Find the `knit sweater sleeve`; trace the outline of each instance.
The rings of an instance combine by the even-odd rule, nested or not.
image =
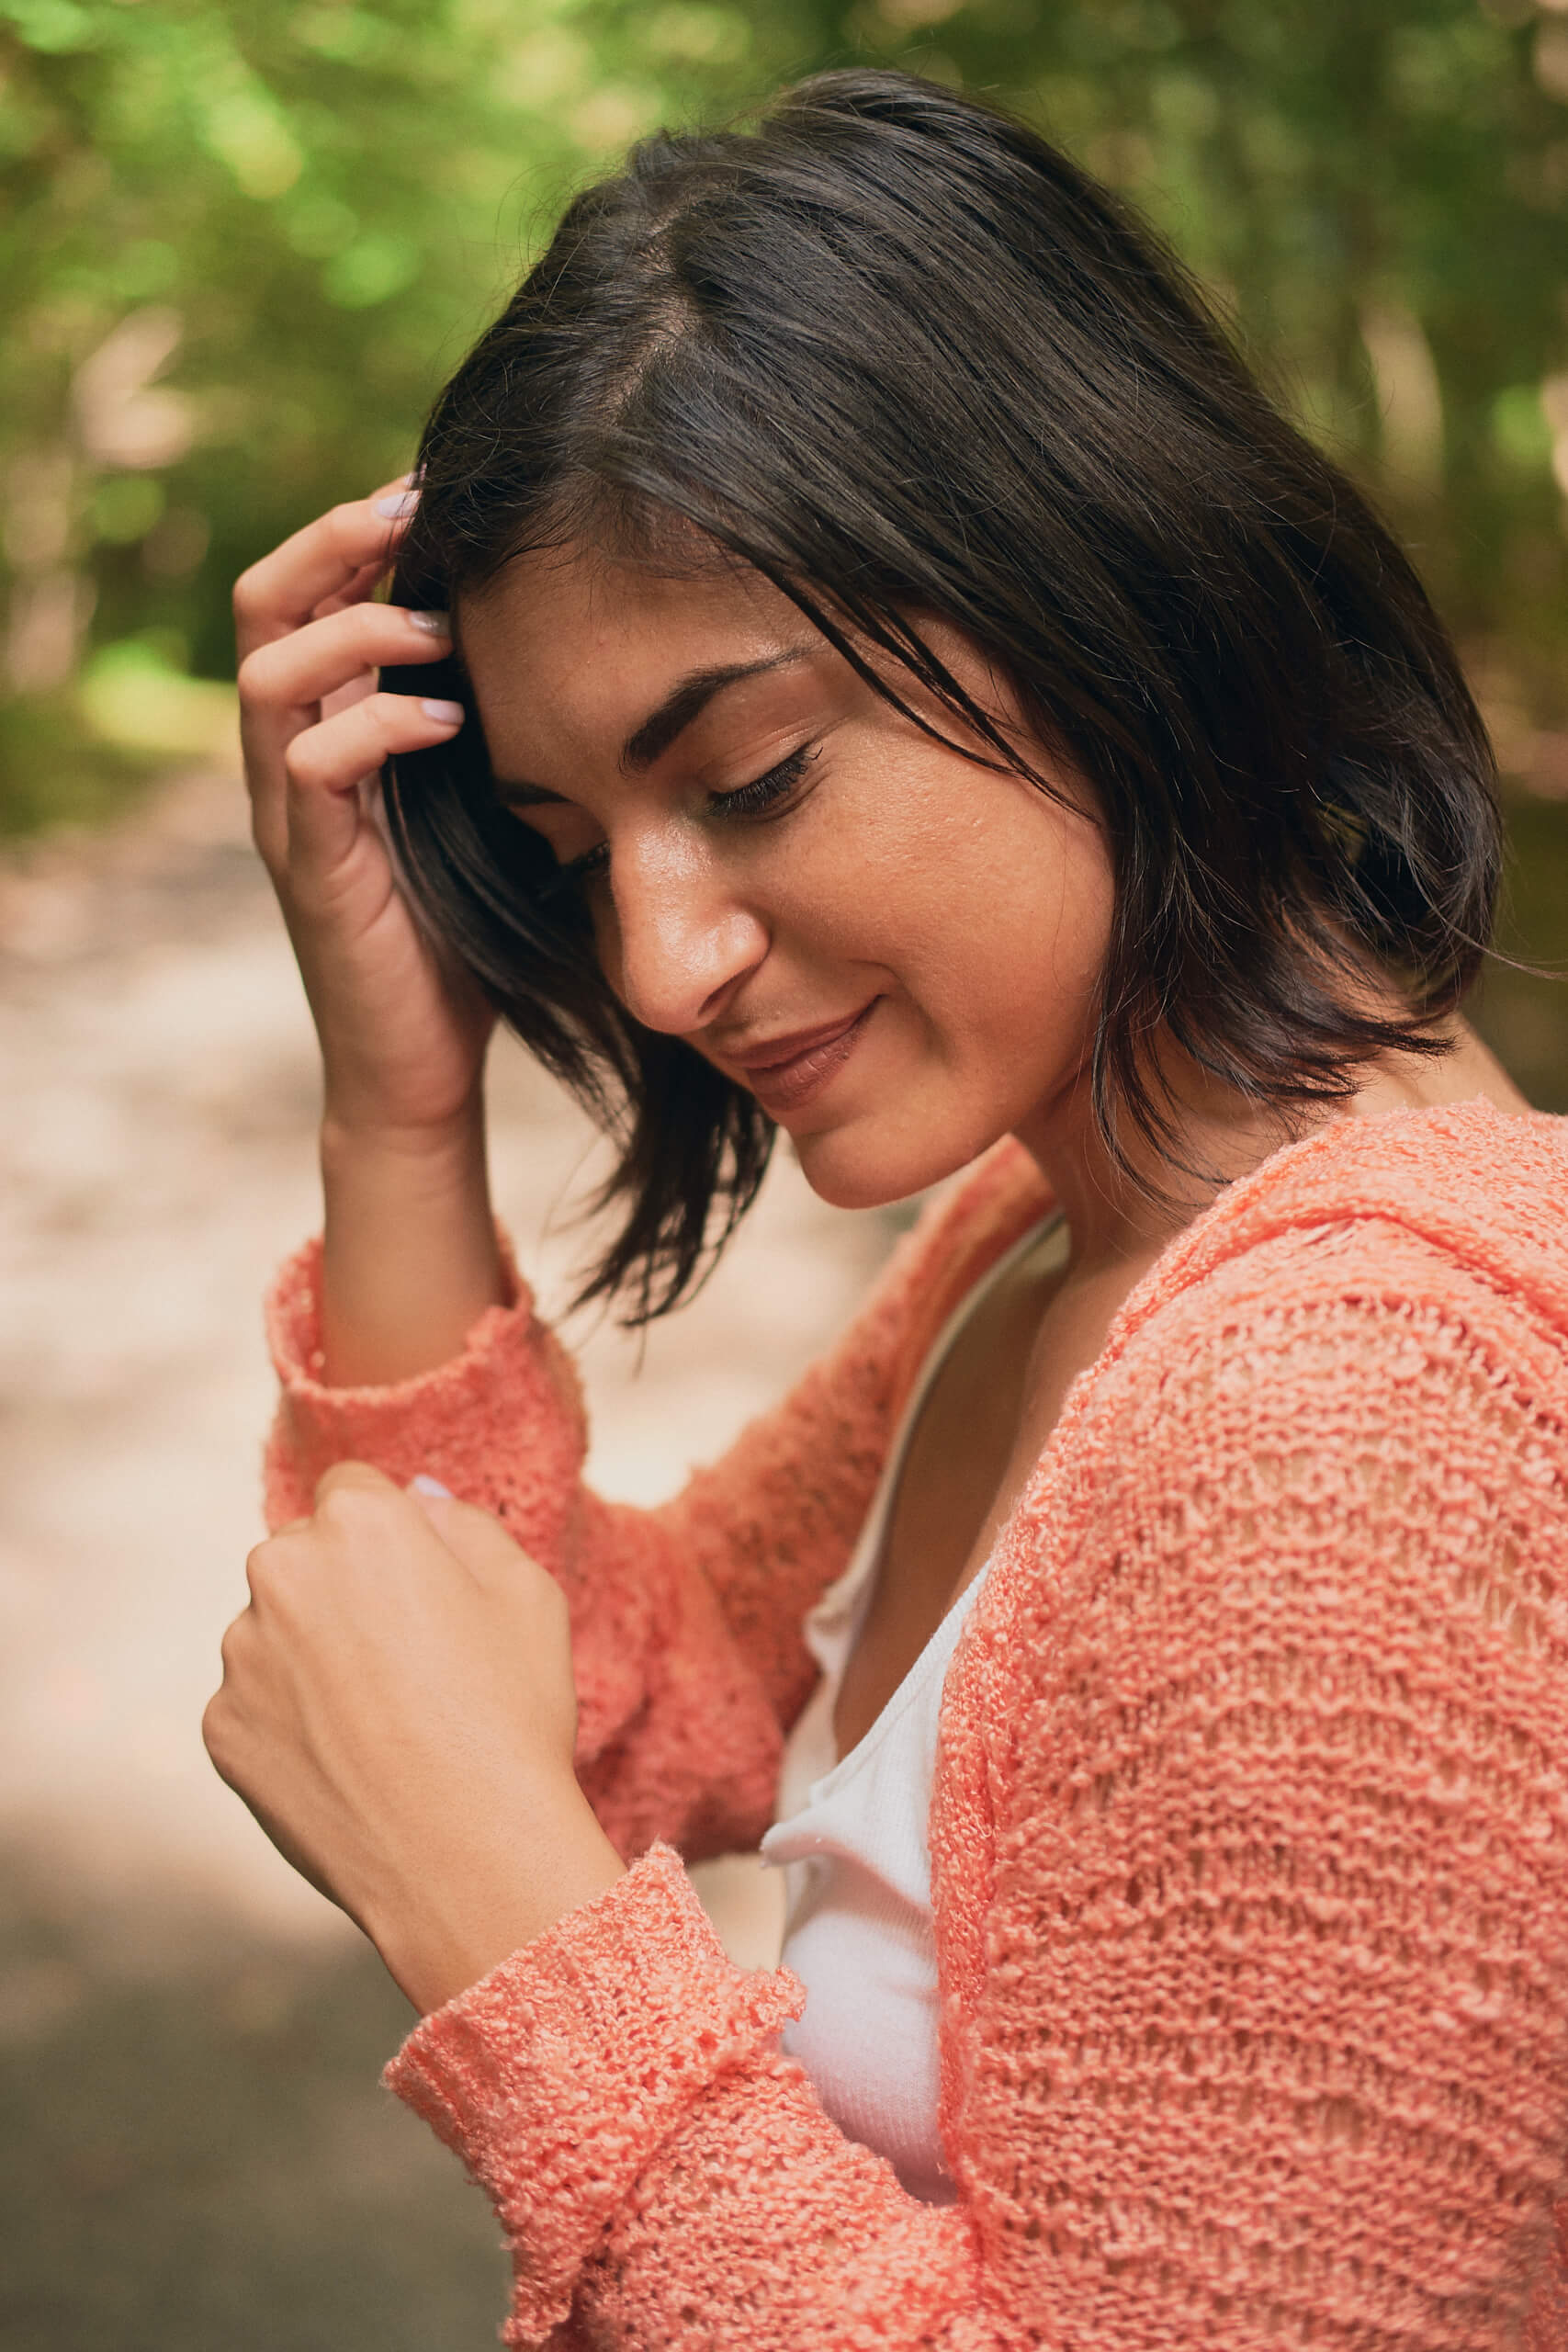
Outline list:
[[[772,1817],[784,1735],[809,1691],[816,1669],[801,1635],[804,1616],[845,1563],[873,1492],[898,1402],[932,1319],[1042,1195],[1020,1152],[991,1154],[905,1236],[845,1334],[794,1390],[660,1510],[606,1502],[582,1480],[588,1427],[572,1358],[539,1317],[509,1250],[502,1251],[512,1300],[479,1317],[460,1356],[423,1375],[387,1387],[331,1387],[323,1381],[320,1333],[321,1244],[312,1242],[286,1262],[268,1296],[268,1336],[282,1389],[265,1454],[266,1510],[274,1527],[307,1511],[319,1476],[343,1458],[367,1459],[404,1484],[421,1471],[501,1518],[522,1546],[558,1577],[569,1595],[578,1702],[577,1772],[605,1829],[626,1858],[666,1838],[690,1859],[754,1846]]]
[[[1263,1249],[1223,1314],[1173,1306],[1068,1411],[972,1617],[950,1679],[931,1839],[943,2006],[943,2135],[960,2196],[941,2211],[908,2199],[887,2165],[840,2134],[775,2036],[800,1993],[786,1973],[749,1976],[726,1962],[665,1849],[415,2029],[388,2079],[458,2150],[498,2204],[515,2260],[510,2344],[778,2352],[843,2346],[1241,2352],[1309,2340],[1470,2352],[1515,2342],[1563,2187],[1568,2095],[1568,1628],[1562,1597],[1568,1521],[1563,1363],[1552,1341],[1493,1300],[1469,1317],[1413,1250],[1409,1283],[1343,1281],[1284,1306]]]

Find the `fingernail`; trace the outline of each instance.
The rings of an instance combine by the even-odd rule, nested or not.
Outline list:
[[[433,637],[449,638],[451,634],[450,617],[446,612],[435,610],[408,610],[407,616],[410,626]]]
[[[458,702],[431,698],[422,700],[423,710],[431,719],[446,725],[457,726],[461,724],[466,715],[463,706]]]
[[[374,513],[389,520],[403,519],[414,512],[419,503],[419,492],[412,489],[379,499],[375,503]]]
[[[452,1499],[451,1490],[440,1482],[423,1473],[415,1476],[410,1482],[410,1491],[434,1498]]]

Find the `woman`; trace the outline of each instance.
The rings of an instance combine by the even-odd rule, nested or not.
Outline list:
[[[237,590],[251,788],[324,1050],[326,1233],[284,1272],[271,1322],[285,1392],[269,1462],[272,1523],[206,1724],[213,1758],[298,1865],[363,1925],[424,2018],[389,2073],[495,2198],[516,2258],[509,2342],[624,2346],[1466,2344],[1560,2339],[1551,2235],[1568,2125],[1568,1756],[1562,1565],[1568,1553],[1568,1137],[1522,1099],[1458,1012],[1487,941],[1499,854],[1489,752],[1449,644],[1407,566],[1350,486],[1269,409],[1179,271],[1104,193],[1017,124],[901,75],[842,74],[785,95],[751,134],[654,141],[586,197],[436,405],[411,487],[335,510],[254,567]],[[588,1287],[646,1318],[676,1302],[750,1199],[779,1125],[829,1202],[880,1204],[951,1178],[834,1353],[668,1507],[638,1512],[587,1492],[578,1391],[489,1216],[479,1070],[497,1012],[617,1126],[623,1227]],[[747,1974],[725,1959],[679,1860],[758,1843],[793,1879],[784,1970]],[[382,768],[404,891],[360,780]]]

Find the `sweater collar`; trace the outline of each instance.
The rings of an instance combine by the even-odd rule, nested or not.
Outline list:
[[[1279,1148],[1225,1188],[1180,1232],[1129,1295],[1113,1326],[1113,1338],[1123,1339],[1168,1301],[1208,1277],[1224,1262],[1284,1232],[1369,1219],[1397,1224],[1523,1300],[1556,1329],[1568,1336],[1568,1118],[1542,1113],[1509,1114],[1479,1096],[1462,1102],[1338,1118]],[[959,1290],[1054,1204],[1032,1155],[1010,1136],[993,1148],[976,1172],[979,1231],[970,1228],[963,1270],[953,1270]]]
[[[1508,1114],[1479,1096],[1462,1102],[1385,1113],[1367,1120],[1349,1114],[1275,1151],[1219,1192],[1131,1290],[1112,1321],[1093,1371],[1104,1369],[1152,1315],[1245,1251],[1283,1233],[1375,1219],[1403,1227],[1522,1303],[1568,1340],[1568,1118],[1541,1113]],[[956,1303],[1014,1240],[1055,1204],[1032,1155],[1010,1136],[988,1150],[962,1181],[943,1225],[940,1257],[922,1283],[894,1378],[895,1402],[907,1393],[933,1336]]]
[[[1286,1231],[1371,1219],[1399,1225],[1501,1288],[1519,1295],[1562,1334],[1568,1328],[1568,1119],[1540,1113],[1508,1114],[1480,1095],[1467,1102],[1385,1113],[1372,1119],[1341,1117],[1275,1152],[1229,1186],[1173,1241],[1122,1310],[1132,1325],[1235,1255]]]

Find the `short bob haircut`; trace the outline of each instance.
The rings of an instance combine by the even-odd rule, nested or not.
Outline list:
[[[1091,1038],[1093,1113],[1119,1166],[1129,1118],[1168,1168],[1181,1164],[1148,1050],[1160,1032],[1221,1081],[1284,1115],[1352,1093],[1354,1064],[1390,1048],[1441,1053],[1428,1027],[1458,1005],[1489,945],[1502,847],[1493,758],[1452,647],[1405,558],[1349,481],[1269,404],[1188,272],[1119,201],[1028,128],[971,99],[897,72],[822,74],[779,96],[748,130],[652,137],[570,206],[547,251],[439,396],[419,450],[420,503],[392,585],[399,603],[457,612],[518,553],[584,541],[670,569],[739,562],[772,581],[896,707],[898,677],[919,679],[1006,764],[1052,790],[974,707],[918,633],[922,613],[964,629],[1011,683],[1039,741],[1089,782],[1108,847],[1115,908]],[[393,691],[453,693],[471,714],[454,741],[393,762],[386,796],[394,841],[423,916],[527,1045],[617,1136],[620,1162],[603,1197],[626,1215],[581,1296],[619,1296],[630,1323],[668,1311],[703,1272],[757,1192],[775,1131],[754,1100],[685,1044],[631,1021],[598,971],[587,913],[542,840],[500,806],[459,652],[449,664],[387,673]],[[1375,1015],[1363,986],[1368,960],[1395,985],[1404,1015]]]

